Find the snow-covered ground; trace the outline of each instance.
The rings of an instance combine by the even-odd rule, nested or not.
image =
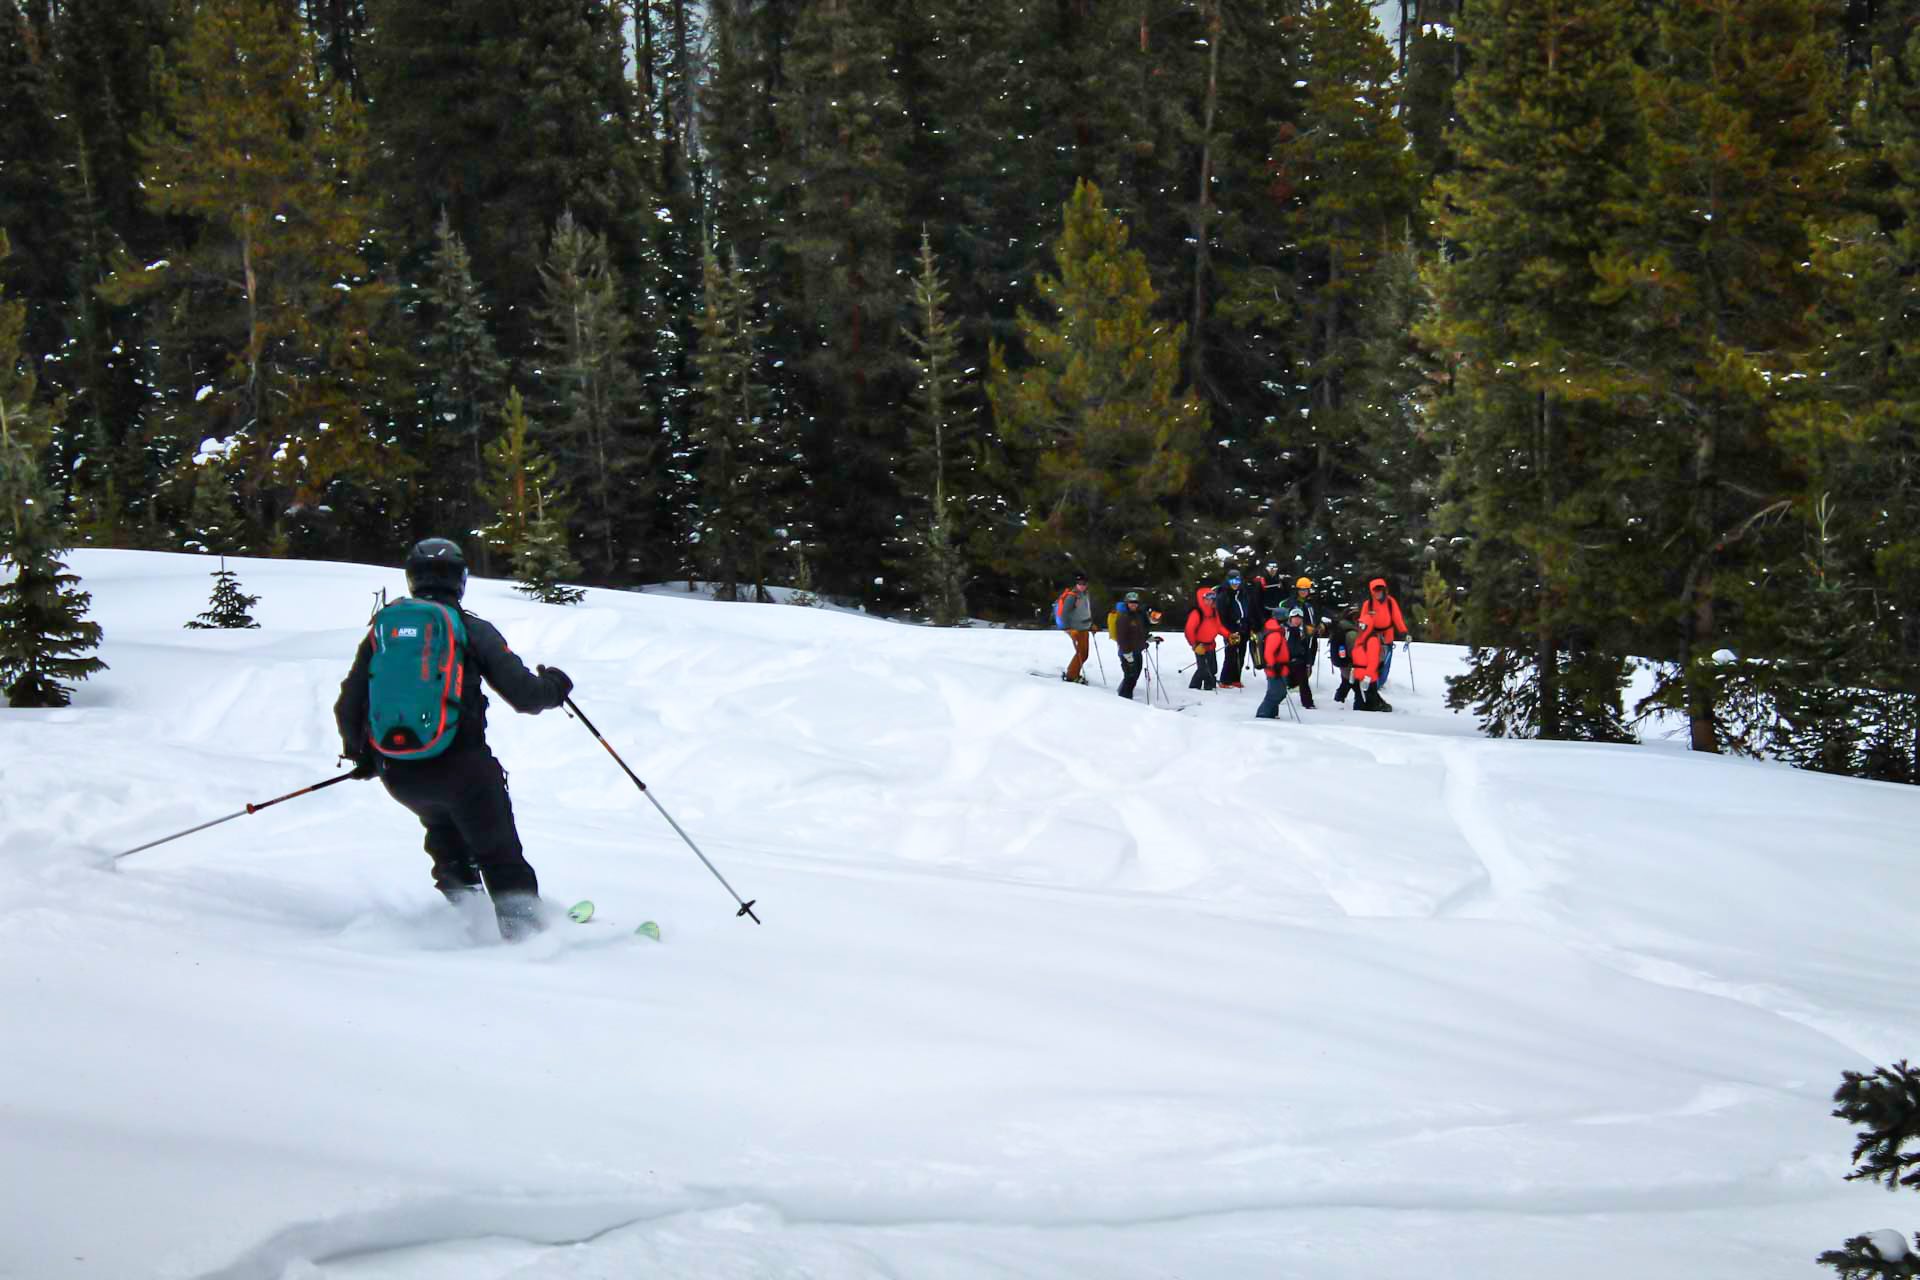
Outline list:
[[[390,569],[239,560],[262,630],[190,632],[213,566],[192,556],[77,554],[112,665],[61,712],[0,712],[0,1273],[10,1277],[567,1280],[607,1277],[1195,1278],[1812,1277],[1813,1255],[1868,1227],[1914,1227],[1912,1202],[1842,1182],[1850,1133],[1827,1113],[1840,1072],[1920,1052],[1919,793],[1677,751],[1484,741],[1439,701],[1457,652],[1419,646],[1414,694],[1401,658],[1389,718],[1324,705],[1301,725],[1252,721],[1256,690],[1218,693],[1179,715],[1026,674],[1059,667],[1067,642],[1047,632],[925,630],[821,610],[594,591],[581,608],[540,607],[489,581],[468,596],[524,656],[567,668],[586,711],[766,921],[755,928],[575,721],[493,713],[525,840],[551,902],[594,897],[607,924],[557,926],[521,947],[480,943],[430,889],[416,823],[373,784],[346,784],[111,865],[110,854],[335,773],[330,706],[377,588],[401,586]],[[628,934],[645,917],[662,923],[663,944]]]

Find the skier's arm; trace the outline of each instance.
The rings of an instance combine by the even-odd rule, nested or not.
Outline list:
[[[473,669],[518,712],[533,713],[561,706],[571,685],[556,671],[532,672],[510,649],[497,629],[490,623],[470,616],[465,619],[468,633],[467,653]]]
[[[370,632],[361,640],[348,675],[342,682],[334,713],[342,744],[342,756],[357,760],[371,752],[368,722],[368,694],[372,636]]]

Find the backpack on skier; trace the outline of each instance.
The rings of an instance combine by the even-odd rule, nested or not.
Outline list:
[[[374,748],[387,758],[417,760],[439,757],[452,743],[458,730],[468,632],[458,610],[429,600],[407,597],[386,606],[375,617],[372,628],[373,643],[369,670],[368,715],[369,732]]]

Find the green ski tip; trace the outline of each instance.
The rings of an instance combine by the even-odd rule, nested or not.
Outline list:
[[[656,941],[660,941],[661,933],[658,925],[652,921],[647,921],[639,925],[635,931],[637,935],[642,935]]]
[[[567,911],[568,917],[575,922],[584,923],[588,921],[594,916],[595,906],[591,900],[583,900],[570,907]]]

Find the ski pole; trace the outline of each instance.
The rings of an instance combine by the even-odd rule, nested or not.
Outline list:
[[[740,906],[735,916],[746,916],[758,924],[762,923],[752,909],[757,900],[742,900],[713,864],[653,795],[649,789],[620,756],[569,696],[565,701],[565,705],[571,715],[576,716],[603,747],[634,784],[723,886]]]
[[[1097,633],[1092,637],[1094,654],[1102,676],[1102,687],[1110,687],[1104,670],[1104,661],[1100,651]]]
[[[1403,642],[1403,650],[1406,655],[1410,687],[1411,691],[1417,694],[1417,676],[1412,655],[1411,642],[1410,638]]]
[[[264,802],[247,804],[244,809],[225,816],[150,842],[114,855],[114,861],[185,837],[238,818],[250,815],[288,800],[294,799],[347,780],[354,776],[349,772],[303,788]]]

